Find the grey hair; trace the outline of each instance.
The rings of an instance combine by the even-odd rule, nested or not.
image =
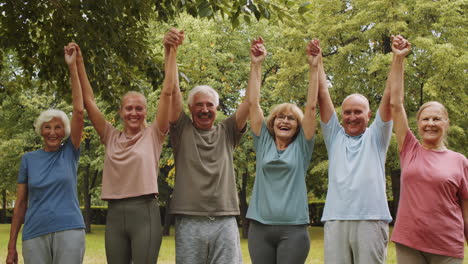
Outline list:
[[[190,90],[187,101],[189,106],[191,106],[193,102],[193,98],[196,94],[200,93],[205,95],[209,95],[213,97],[215,102],[214,102],[216,107],[218,107],[219,103],[219,96],[217,92],[211,87],[207,85],[199,85]]]
[[[35,131],[40,137],[41,135],[42,125],[46,122],[50,122],[53,118],[57,118],[61,119],[64,125],[64,129],[65,133],[64,139],[68,138],[70,134],[70,121],[68,117],[63,111],[55,109],[48,109],[48,110],[41,112],[41,113],[34,123]]]
[[[343,100],[342,105],[343,105],[346,100],[352,97],[357,97],[362,99],[366,102],[367,108],[367,110],[370,110],[370,105],[368,99],[363,95],[359,93],[354,93],[349,95]]]

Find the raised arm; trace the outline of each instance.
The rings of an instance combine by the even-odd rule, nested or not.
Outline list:
[[[172,123],[176,122],[182,110],[182,97],[180,92],[177,66],[176,61],[177,49],[179,45],[181,45],[184,39],[184,31],[179,31],[175,28],[171,28],[165,35],[163,40],[165,55],[165,64],[164,66],[165,76],[158,106],[156,121],[161,132],[165,133],[169,127],[169,122]]]
[[[319,85],[319,62],[321,59],[321,50],[319,42],[316,38],[315,40],[310,41],[307,47],[307,55],[309,66],[309,83],[307,97],[304,119],[302,123],[303,124],[304,134],[307,140],[310,140],[315,135],[316,125],[316,120],[315,120],[317,100]]]
[[[77,50],[77,62],[78,74],[82,90],[83,99],[84,105],[87,111],[89,119],[90,119],[95,129],[101,138],[104,136],[104,132],[107,121],[102,113],[99,109],[95,101],[94,94],[92,88],[88,79],[84,64],[83,58],[81,50],[75,42],[75,46]]]
[[[182,44],[184,39],[184,32],[179,30],[175,28],[171,28],[165,35],[163,40],[165,55],[165,77],[163,85],[163,91],[166,91],[166,94],[171,93],[170,98],[168,118],[170,123],[175,123],[178,119],[183,109],[183,100],[179,85],[177,62],[176,61],[177,50],[178,46]]]
[[[27,209],[28,197],[28,193],[27,184],[17,184],[17,198],[15,204],[11,226],[10,232],[10,236],[8,244],[8,250],[6,262],[8,264],[18,264],[18,258],[17,247],[16,247],[18,235],[22,225],[24,222],[25,216]]]
[[[328,123],[334,111],[335,111],[333,103],[330,94],[329,94],[327,82],[323,64],[323,59],[320,55],[318,67],[319,71],[319,83],[318,100],[320,112],[321,121],[325,123]]]
[[[251,69],[247,88],[246,95],[241,103],[237,109],[236,114],[236,121],[238,132],[244,128],[249,117],[249,113],[253,106],[251,103],[258,104],[256,109],[253,110],[257,112],[250,116],[251,119],[253,132],[257,135],[260,135],[261,123],[263,119],[263,114],[259,105],[259,97],[261,82],[261,65],[266,55],[266,51],[263,45],[263,40],[261,37],[252,42],[250,53],[251,61]],[[249,100],[250,94],[253,94],[254,98]]]
[[[400,36],[392,36],[392,47],[393,57],[390,71],[388,77],[386,90],[390,90],[391,95],[389,99],[390,103],[391,115],[394,121],[394,129],[400,151],[401,150],[408,128],[408,123],[406,113],[404,107],[404,59],[411,49],[411,45],[407,40]],[[382,101],[379,110],[382,116],[382,110]]]
[[[264,120],[263,112],[260,106],[260,90],[262,78],[261,73],[261,67],[264,60],[267,54],[267,52],[263,44],[263,39],[260,37],[252,42],[250,49],[250,56],[251,60],[250,69],[250,74],[247,89],[246,96],[248,101],[250,122],[251,122],[251,128],[254,134],[258,136],[260,135],[263,120]],[[238,125],[239,128],[239,122]]]
[[[71,122],[71,131],[70,136],[72,143],[77,150],[80,147],[83,130],[84,122],[84,111],[82,91],[78,74],[77,66],[76,62],[77,56],[77,51],[76,47],[73,42],[68,45],[64,47],[64,57],[69,69],[71,81],[72,93],[73,110]]]

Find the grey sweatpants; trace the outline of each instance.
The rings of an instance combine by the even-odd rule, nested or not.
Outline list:
[[[176,255],[176,264],[242,264],[242,258],[240,244],[239,232],[236,220],[234,216],[217,216],[213,217],[201,216],[176,215],[175,233]]]
[[[63,263],[76,264],[82,264],[85,250],[85,233],[84,229],[71,229],[73,230],[68,230],[50,233],[31,239],[23,241],[22,245],[22,249],[24,261],[25,264],[59,264]]]
[[[398,243],[395,243],[396,248],[397,262],[399,264],[463,264],[463,259],[435,254],[429,253],[414,249]]]
[[[252,220],[250,221],[249,232],[248,245],[251,259],[253,264],[301,264],[305,263],[310,247],[310,240],[307,225],[266,225]]]
[[[324,231],[324,236],[325,264],[384,264],[386,261],[389,227],[387,222],[378,220],[335,220],[331,221],[326,221]]]
[[[160,212],[157,198],[152,195],[139,197],[122,199],[109,201],[105,234],[105,243],[107,262],[110,264],[130,264],[133,260],[133,264],[156,264],[162,240],[162,232]]]

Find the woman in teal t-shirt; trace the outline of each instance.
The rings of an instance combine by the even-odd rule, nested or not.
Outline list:
[[[17,199],[15,205],[8,246],[7,264],[18,263],[18,255],[16,247],[18,234],[23,223],[23,252],[24,263],[82,263],[85,249],[85,241],[84,222],[79,206],[77,194],[77,169],[80,152],[79,150],[83,128],[83,101],[76,64],[76,57],[77,51],[72,43],[64,48],[64,56],[70,72],[72,90],[73,112],[71,122],[63,111],[52,109],[42,112],[35,122],[35,131],[43,138],[44,148],[28,153],[22,156],[17,188]]]
[[[318,40],[314,40],[309,43],[307,49],[308,61],[310,68],[310,77],[305,114],[295,104],[285,103],[275,106],[265,122],[259,102],[261,79],[261,65],[267,54],[261,38],[254,41],[251,47],[251,68],[249,84],[250,117],[256,155],[256,177],[247,215],[250,220],[249,235],[249,251],[253,264],[269,263],[304,263],[309,252],[310,244],[307,227],[309,222],[307,193],[305,179],[306,172],[312,155],[316,125],[315,119],[319,77],[319,66],[321,59],[321,51]]]

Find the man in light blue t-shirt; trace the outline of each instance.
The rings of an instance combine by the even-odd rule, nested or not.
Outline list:
[[[319,102],[322,130],[328,153],[329,165],[328,169],[329,179],[327,196],[322,220],[325,224],[325,263],[368,264],[385,263],[388,240],[388,223],[392,220],[387,203],[385,180],[385,159],[391,136],[392,126],[390,107],[390,88],[386,87],[380,105],[373,122],[368,128],[371,112],[367,98],[360,94],[353,94],[346,97],[342,104],[342,125],[340,125],[327,87],[322,63],[320,69]]]

